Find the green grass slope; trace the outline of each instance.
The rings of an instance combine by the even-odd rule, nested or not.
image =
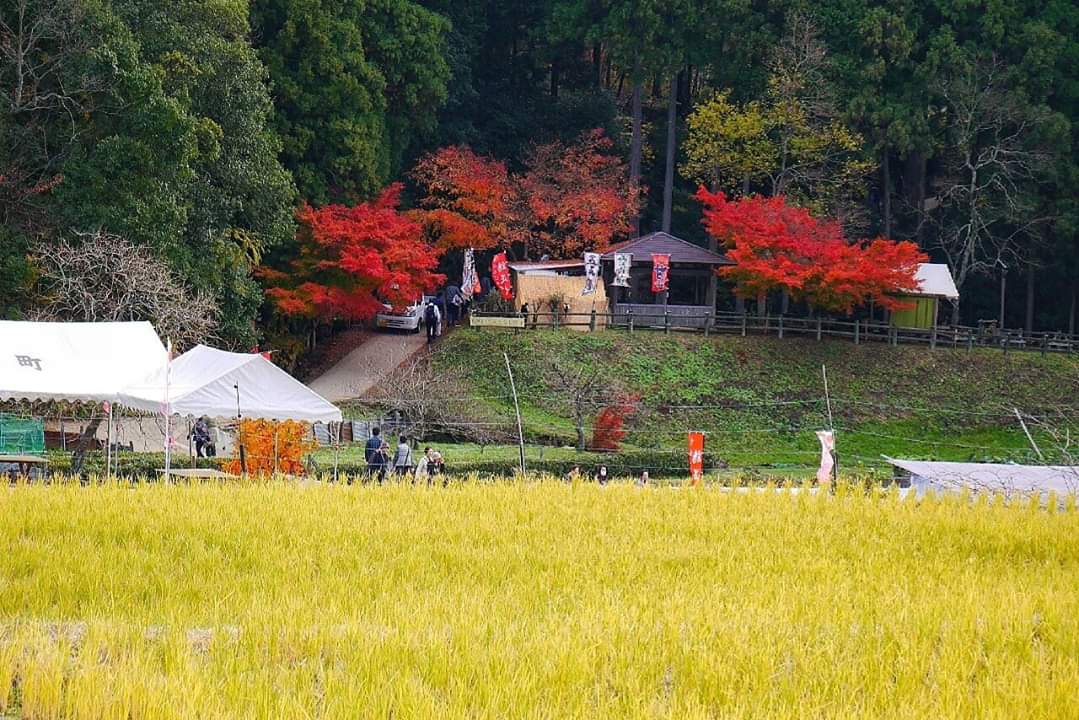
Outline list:
[[[564,445],[574,442],[574,428],[570,400],[549,380],[552,372],[594,368],[603,391],[588,417],[588,438],[596,412],[622,394],[639,397],[638,410],[627,424],[626,452],[658,454],[657,465],[668,455],[673,466],[682,465],[686,430],[703,430],[708,434],[707,451],[714,462],[735,467],[813,465],[820,450],[813,432],[828,426],[821,367],[827,366],[833,417],[841,457],[848,466],[879,465],[881,454],[932,459],[1025,460],[1033,455],[1012,409],[1041,418],[1049,428],[1066,429],[1079,419],[1079,357],[942,348],[897,347],[795,339],[690,336],[653,333],[537,331],[525,333],[464,329],[447,337],[435,358],[436,369],[457,376],[473,401],[460,427],[497,428],[504,435],[514,435],[513,410],[503,353],[508,355],[516,377],[526,436],[530,445]],[[1054,439],[1043,429],[1033,429],[1045,452],[1054,457]]]

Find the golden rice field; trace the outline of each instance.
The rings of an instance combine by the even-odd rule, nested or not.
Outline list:
[[[416,488],[281,484],[229,486],[20,486],[0,488],[0,716],[35,718],[982,718],[1079,717],[1079,511],[957,498],[918,501],[841,490],[836,496],[531,483]]]

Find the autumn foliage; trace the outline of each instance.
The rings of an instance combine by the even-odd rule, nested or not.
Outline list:
[[[916,288],[915,275],[919,264],[929,259],[914,243],[892,241],[884,238],[847,242],[839,223],[818,219],[805,209],[789,205],[783,196],[767,197],[754,196],[731,201],[722,192],[712,193],[702,187],[695,196],[704,206],[704,224],[709,234],[725,244],[727,256],[736,264],[717,271],[723,276],[734,281],[737,295],[750,298],[776,290],[785,290],[795,299],[804,299],[815,307],[845,313],[871,300],[890,310],[904,307],[893,293]]]
[[[627,234],[638,208],[638,194],[630,185],[623,160],[612,152],[612,142],[599,129],[583,134],[574,144],[555,142],[535,146],[526,157],[523,173],[510,173],[503,162],[478,155],[465,146],[446,147],[421,159],[411,175],[426,194],[415,217],[422,222],[438,246],[445,249],[471,247],[478,249],[520,246],[529,256],[576,257],[586,250],[603,250],[618,236]]]
[[[417,221],[397,209],[402,185],[394,183],[375,200],[354,206],[328,205],[317,209],[305,204],[299,211],[299,254],[285,271],[263,268],[259,273],[270,287],[266,292],[281,313],[288,316],[327,320],[337,317],[358,320],[368,319],[381,310],[383,301],[401,308],[439,285],[445,278],[435,272],[440,254],[424,240],[423,228]]]
[[[635,413],[638,397],[627,396],[619,399],[614,403],[603,408],[597,416],[593,425],[592,449],[598,450],[617,451],[626,434],[624,427],[627,419]]]
[[[247,473],[253,475],[267,475],[276,472],[292,475],[303,475],[305,470],[304,455],[316,448],[306,424],[290,420],[278,422],[260,419],[243,419],[241,423],[239,440],[244,450]],[[239,475],[243,469],[238,456],[225,464],[225,472]]]

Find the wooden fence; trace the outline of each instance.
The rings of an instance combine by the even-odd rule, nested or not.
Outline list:
[[[535,312],[525,317],[524,330],[571,328],[595,331],[605,326],[631,333],[639,331],[684,332],[749,336],[804,337],[820,340],[826,337],[847,339],[856,344],[869,343],[923,345],[932,348],[942,346],[969,350],[978,347],[998,348],[1005,353],[1012,351],[1032,351],[1044,354],[1079,352],[1079,335],[1056,332],[1025,333],[1021,330],[962,326],[939,326],[927,329],[901,328],[879,321],[722,312],[710,312],[702,308],[681,306],[618,305],[615,312],[565,313]],[[475,312],[476,317],[492,317],[498,314]]]

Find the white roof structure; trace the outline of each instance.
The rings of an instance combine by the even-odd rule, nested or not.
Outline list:
[[[1079,466],[1044,466],[990,463],[949,462],[905,460],[886,458],[889,463],[911,474],[912,480],[920,489],[956,490],[966,488],[977,491],[1022,494],[1055,492],[1059,494],[1079,493]]]
[[[121,390],[134,378],[147,376],[163,367],[166,361],[166,350],[150,322],[102,322],[96,323],[0,321],[0,400],[61,400],[97,402],[118,400]]]
[[[278,420],[298,420],[310,422],[340,422],[343,416],[339,409],[258,353],[234,353],[199,345],[173,360],[168,388],[170,414],[195,417],[234,418],[239,410],[242,417]],[[165,409],[165,369],[159,369],[124,389],[119,400],[125,406],[159,414]]]
[[[950,300],[955,300],[959,298],[959,294],[953,278],[947,265],[943,264],[921,263],[915,275],[919,290],[906,292],[902,294],[918,296],[938,297]]]

